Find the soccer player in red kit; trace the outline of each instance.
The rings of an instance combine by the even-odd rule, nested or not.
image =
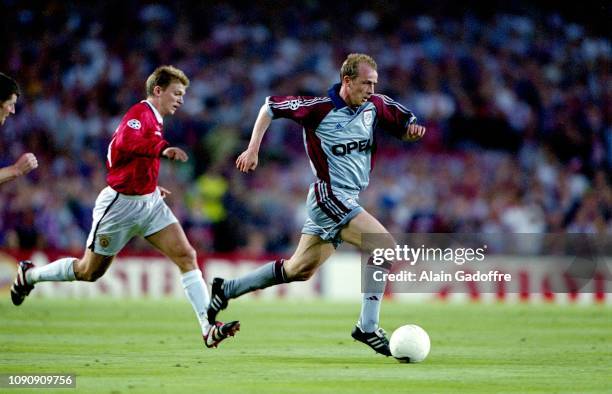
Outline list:
[[[95,281],[105,273],[117,253],[136,235],[141,236],[175,263],[181,271],[181,281],[187,297],[193,306],[201,326],[204,342],[207,347],[214,347],[240,329],[238,321],[228,323],[208,322],[206,308],[209,302],[209,293],[196,261],[196,252],[187,239],[183,229],[163,199],[170,192],[157,184],[161,157],[184,162],[189,158],[181,148],[171,146],[163,137],[163,116],[173,115],[182,104],[189,80],[181,70],[171,66],[163,66],[156,69],[146,80],[147,98],[129,109],[116,130],[109,145],[106,164],[108,171],[107,179],[108,186],[99,193],[93,212],[93,220],[84,255],[81,259],[70,257],[60,259],[41,267],[35,267],[29,260],[20,262],[16,279],[11,288],[11,297],[14,305],[20,305],[33,288],[35,283],[46,281]]]
[[[15,113],[15,105],[20,94],[19,86],[14,79],[0,72],[0,126],[2,126],[10,115]],[[26,174],[39,166],[37,160],[33,153],[23,153],[14,164],[0,169],[0,184],[11,180]]]

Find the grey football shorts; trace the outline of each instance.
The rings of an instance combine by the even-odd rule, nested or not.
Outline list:
[[[358,194],[352,191],[345,191],[341,189],[334,189],[325,182],[319,181],[310,185],[309,191],[306,204],[307,204],[308,217],[302,229],[302,234],[308,234],[318,236],[324,240],[332,242],[336,248],[342,241],[340,237],[340,232],[348,223],[352,219],[358,214],[364,210],[359,204],[358,199]]]

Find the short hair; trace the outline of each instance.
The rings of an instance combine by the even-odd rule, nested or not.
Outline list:
[[[156,68],[154,71],[146,80],[146,92],[147,96],[153,96],[153,91],[156,86],[160,86],[162,89],[166,89],[171,83],[179,82],[188,88],[190,82],[187,76],[181,70],[170,65],[166,65]]]
[[[359,71],[359,64],[365,63],[371,67],[375,70],[377,70],[377,64],[371,56],[365,54],[359,53],[352,53],[347,56],[341,67],[340,74],[340,80],[343,80],[344,76],[348,76],[352,79],[357,78]]]
[[[12,78],[3,73],[0,72],[0,102],[3,102],[9,100],[13,94],[20,97],[20,90],[18,85],[16,81]]]

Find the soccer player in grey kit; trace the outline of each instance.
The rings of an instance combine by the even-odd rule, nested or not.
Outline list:
[[[376,62],[369,56],[364,54],[350,54],[343,63],[340,73],[341,82],[330,88],[327,97],[285,96],[269,96],[260,110],[254,126],[249,146],[237,159],[235,166],[244,173],[257,169],[260,144],[272,120],[278,118],[292,119],[303,126],[305,147],[317,180],[310,185],[307,201],[308,215],[297,249],[290,259],[271,262],[240,278],[229,280],[218,278],[213,279],[211,299],[208,309],[208,318],[214,321],[218,312],[227,307],[228,300],[252,291],[283,283],[308,280],[334,251],[341,241],[345,241],[370,254],[374,247],[395,248],[395,242],[384,226],[359,205],[359,193],[369,184],[374,129],[378,127],[405,141],[416,141],[423,137],[426,128],[417,124],[413,113],[387,96],[374,93],[378,78]],[[376,291],[364,293],[360,317],[352,333],[353,338],[366,344],[379,353],[389,356],[390,352],[385,331],[378,327],[380,306],[384,291],[384,282]],[[377,245],[366,244],[364,234],[381,234],[383,241]],[[365,268],[376,269],[370,265]]]

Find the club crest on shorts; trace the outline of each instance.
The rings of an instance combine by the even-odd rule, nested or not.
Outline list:
[[[369,109],[365,111],[364,110],[362,120],[364,125],[367,127],[368,127],[372,126],[373,122],[373,110],[371,109]]]
[[[111,239],[112,238],[108,235],[105,235],[102,234],[98,235],[98,240],[101,247],[105,248],[109,246]]]

